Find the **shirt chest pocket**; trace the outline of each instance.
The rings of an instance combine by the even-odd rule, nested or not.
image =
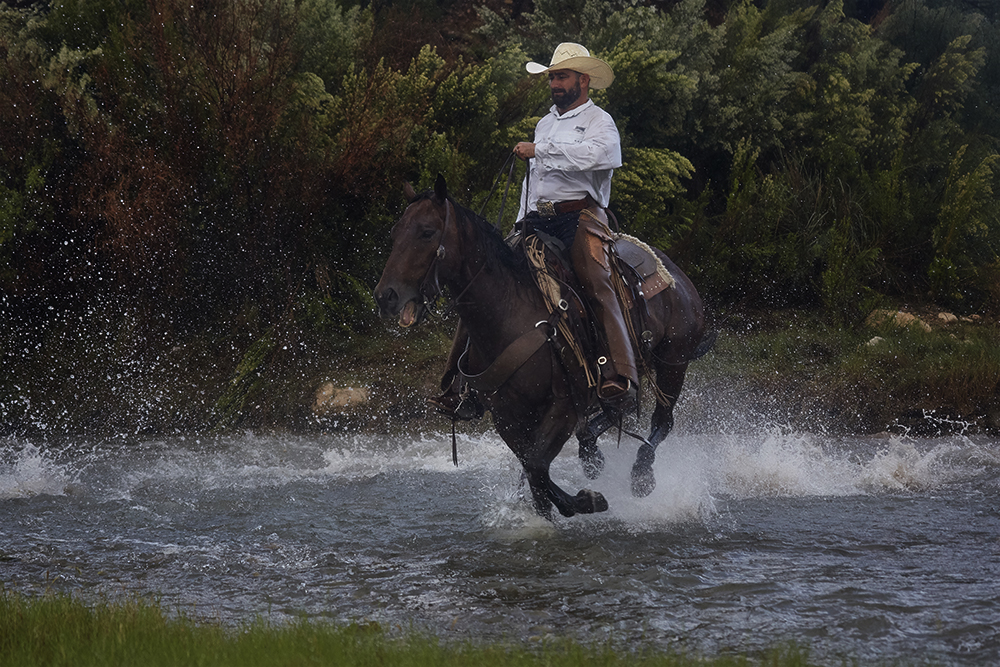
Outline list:
[[[583,143],[586,137],[586,128],[576,124],[569,125],[564,127],[560,123],[551,138],[553,144],[562,145],[573,145]]]

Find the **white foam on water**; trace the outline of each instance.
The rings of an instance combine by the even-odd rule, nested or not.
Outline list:
[[[659,479],[671,465],[680,465],[686,485],[693,484],[692,476],[700,480],[709,493],[741,498],[796,497],[867,495],[906,490],[925,491],[968,480],[997,465],[998,449],[995,443],[982,445],[960,436],[932,441],[898,437],[844,440],[811,434],[775,432],[760,435],[686,436],[660,446],[655,470]]]
[[[398,436],[258,436],[250,434],[205,441],[179,438],[145,443],[137,447],[80,447],[82,453],[54,462],[47,452],[31,444],[5,442],[0,456],[0,498],[30,497],[43,494],[62,495],[84,485],[100,485],[103,496],[129,498],[134,491],[169,483],[194,489],[279,487],[302,480],[333,484],[339,479],[362,481],[387,473],[429,473],[472,477],[483,505],[482,522],[485,529],[505,534],[534,534],[540,525],[530,507],[530,493],[522,483],[519,463],[497,434],[457,434],[459,466],[451,464],[451,433],[420,433]],[[639,443],[607,434],[599,441],[606,460],[605,472],[595,481],[583,475],[573,438],[553,464],[552,479],[571,495],[584,488],[602,493],[610,503],[607,519],[657,529],[665,524],[708,523],[715,517],[718,497],[749,498],[865,495],[905,491],[925,491],[969,479],[1000,466],[1000,449],[994,441],[976,442],[963,437],[929,440],[900,437],[845,441],[824,436],[775,430],[760,434],[672,435],[659,446],[654,467],[657,486],[647,498],[634,498],[631,493],[631,470]],[[117,481],[106,474],[116,470]]]
[[[600,444],[605,457],[605,468],[598,480],[588,481],[581,475],[577,478],[583,486],[599,491],[609,500],[609,518],[625,524],[635,530],[659,530],[665,526],[690,523],[703,523],[710,520],[716,513],[711,486],[711,476],[707,472],[708,462],[702,451],[685,441],[665,442],[658,450],[654,468],[656,486],[646,498],[635,498],[631,491],[631,472],[639,443],[623,438],[621,445],[613,438]],[[580,465],[574,456],[569,468],[579,471]]]
[[[599,442],[607,465],[597,481],[584,478],[574,442],[569,442],[552,466],[552,480],[572,495],[584,487],[603,493],[611,507],[602,517],[636,531],[660,530],[671,525],[697,523],[709,526],[718,517],[717,500],[723,497],[741,499],[787,497],[838,497],[903,492],[925,492],[976,478],[1000,465],[1000,447],[995,442],[977,443],[961,436],[933,441],[901,437],[843,440],[818,435],[777,431],[754,435],[672,436],[659,446],[654,467],[656,487],[647,498],[634,498],[631,493],[631,471],[638,443],[624,439],[620,446],[607,435]],[[499,483],[492,491],[484,524],[515,532],[522,530],[531,533],[529,497],[526,488],[517,493]],[[517,485],[517,478],[508,472],[508,484]],[[569,522],[590,521],[594,518],[575,517]]]
[[[908,490],[923,491],[966,479],[997,463],[1000,455],[993,444],[980,445],[961,437],[932,442],[903,437],[843,440],[821,435],[787,432],[777,429],[761,434],[670,436],[658,449],[654,470],[657,486],[647,498],[634,498],[631,493],[631,470],[639,443],[626,437],[618,444],[615,436],[604,436],[600,443],[607,465],[598,480],[588,480],[582,473],[575,440],[569,441],[552,465],[552,480],[571,495],[584,488],[602,493],[611,507],[601,518],[636,531],[659,530],[666,526],[695,523],[709,525],[717,518],[717,498],[724,497],[744,499],[757,498],[871,495]],[[483,507],[480,519],[484,529],[502,539],[543,539],[557,534],[531,510],[530,493],[521,479],[521,467],[497,434],[458,435],[459,467],[451,465],[449,433],[432,433],[399,440],[395,445],[358,438],[342,439],[323,453],[325,467],[311,474],[358,479],[393,471],[423,471],[475,476],[479,481]],[[557,524],[594,521],[594,517],[557,518]]]
[[[885,491],[928,491],[950,484],[959,483],[978,476],[989,470],[1000,466],[1000,447],[995,443],[990,446],[977,443],[964,437],[959,436],[929,444],[901,438],[892,438],[881,447],[870,461],[863,465],[859,481],[861,488],[874,493]]]
[[[47,458],[35,445],[12,446],[4,461],[0,463],[0,498],[5,499],[31,497],[41,495],[64,495],[71,481],[64,469]]]
[[[321,472],[326,475],[364,478],[388,472],[403,471],[449,472],[478,471],[501,467],[514,456],[495,433],[478,435],[456,434],[458,466],[453,465],[450,434],[436,433],[419,433],[410,438],[398,437],[392,439],[352,437],[340,440],[322,454],[325,464]]]
[[[792,434],[773,433],[758,437],[726,437],[715,446],[719,453],[714,458],[713,472],[718,476],[713,485],[718,492],[740,498],[826,496],[856,495],[859,491],[857,483],[860,470],[859,462],[844,454],[830,451],[817,437],[807,434]]]

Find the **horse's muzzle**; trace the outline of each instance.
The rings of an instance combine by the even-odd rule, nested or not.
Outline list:
[[[423,301],[413,298],[401,303],[401,298],[393,288],[389,287],[383,290],[376,289],[374,296],[379,308],[380,317],[386,318],[399,317],[399,325],[404,328],[408,328],[419,321],[423,313]]]
[[[379,310],[379,315],[383,318],[387,318],[395,316],[399,309],[398,304],[399,299],[397,294],[393,288],[387,288],[380,291],[377,287],[373,295]]]

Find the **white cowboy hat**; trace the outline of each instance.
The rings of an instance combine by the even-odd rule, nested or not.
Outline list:
[[[526,64],[527,71],[532,74],[540,74],[548,71],[565,69],[588,74],[590,78],[590,88],[597,89],[604,89],[611,85],[614,79],[614,73],[609,64],[602,60],[592,57],[587,49],[580,44],[572,43],[560,43],[554,51],[550,65],[546,66],[532,61]]]

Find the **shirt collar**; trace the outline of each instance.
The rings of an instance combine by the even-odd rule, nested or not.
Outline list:
[[[552,105],[550,108],[550,112],[560,120],[574,117],[595,104],[592,99],[588,99],[587,102],[572,110],[560,115],[556,106]]]

